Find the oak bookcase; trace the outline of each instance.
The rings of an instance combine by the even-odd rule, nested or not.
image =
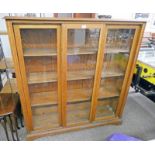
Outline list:
[[[17,79],[18,90],[20,95],[26,127],[28,132],[27,139],[30,140],[43,136],[55,134],[75,130],[93,127],[108,124],[117,124],[121,123],[121,118],[128,92],[139,49],[145,26],[145,22],[137,21],[119,21],[107,20],[85,19],[63,19],[41,18],[32,18],[6,17],[6,21],[11,45]]]

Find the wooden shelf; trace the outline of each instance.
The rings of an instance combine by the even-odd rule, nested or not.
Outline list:
[[[33,73],[29,73],[28,78],[28,84],[37,84],[41,83],[56,82],[57,80],[57,73],[55,72],[56,73],[50,72],[37,72]],[[67,80],[70,81],[77,80],[88,79],[92,79],[95,75],[95,71],[87,70],[89,71],[72,71],[68,72],[67,76]],[[124,74],[125,73],[109,72],[103,72],[101,76],[102,78],[115,77],[123,76]]]
[[[118,97],[119,95],[119,94],[118,90],[117,90],[113,88],[112,89],[104,87],[101,87],[99,91],[99,98],[97,99],[104,99],[114,97]]]
[[[37,72],[39,73],[35,72],[37,73],[29,73],[28,78],[28,84],[36,84],[43,83],[52,82],[56,82],[57,80],[57,74],[52,72]],[[67,80],[76,80],[85,79],[89,79],[93,78],[94,74],[95,74],[94,71],[71,71],[73,72],[69,72],[67,76]]]
[[[34,73],[29,73],[28,78],[28,84],[36,84],[43,83],[52,82],[56,82],[57,80],[57,73],[55,72],[56,73],[50,72],[36,72]],[[72,72],[68,72],[67,79],[68,80],[76,80],[85,79],[89,79],[93,78],[93,77],[95,73],[94,71],[70,71]]]
[[[57,55],[56,50],[57,49],[51,48],[41,48],[43,49],[39,48],[28,48],[24,49],[24,56],[27,57],[33,57],[48,56],[56,56]]]
[[[31,97],[31,103],[32,107],[40,106],[53,105],[57,104],[57,92],[50,92],[50,91],[48,92],[32,93],[30,99]],[[67,102],[75,102],[86,101],[91,100],[92,91],[89,89],[75,89],[73,90],[68,90],[67,95]],[[110,90],[103,88],[101,88],[99,92],[99,99],[109,98],[112,97],[119,96],[118,92],[115,91],[117,90]]]
[[[92,91],[89,90],[91,89],[74,89],[72,90],[68,90],[67,93],[67,102],[74,102],[87,101],[91,99],[91,96],[90,98]]]
[[[106,54],[111,54],[124,53],[128,53],[129,55],[129,50],[127,49],[121,49],[117,48],[119,49],[115,48],[116,49],[108,48],[110,49],[106,48],[105,51]]]
[[[69,90],[68,93],[67,102],[75,102],[86,101],[91,100],[92,92],[90,89],[75,89],[73,90]],[[105,88],[101,88],[99,91],[99,99],[104,99],[113,97],[118,96],[119,96],[119,93],[115,90],[110,90]]]
[[[33,93],[32,93],[30,97],[31,101],[31,106],[33,107],[42,106],[53,105],[57,104],[57,92],[51,92],[53,91],[49,92],[51,91],[47,92]]]
[[[76,71],[72,72],[74,71],[68,72],[67,79],[68,81],[73,80],[88,79],[92,79],[95,75],[95,71],[87,70],[89,71],[82,70],[80,71]],[[115,77],[124,76],[124,73],[120,72],[113,72],[109,71],[107,72],[103,72],[101,76],[102,78]]]
[[[85,79],[89,79],[93,78],[94,74],[95,76],[95,71],[87,70],[88,71],[84,70],[80,70],[82,71],[69,71],[67,75],[67,79],[68,81],[75,80]]]
[[[30,57],[34,56],[32,57],[48,56],[55,56],[57,55],[57,51],[56,48],[41,48],[43,49],[39,48],[25,48],[24,51],[24,56],[26,57]],[[69,48],[68,51],[68,53],[66,54],[71,55],[76,55],[91,54],[97,54],[98,49],[96,48],[94,49],[90,48],[86,49],[88,48],[84,49],[76,48]]]
[[[53,105],[57,104],[57,92],[49,92],[51,91],[47,92],[33,93],[32,92],[30,99],[31,97],[31,105],[32,107],[41,106]],[[67,100],[68,102],[72,102],[85,101],[90,100],[91,91],[87,89],[78,89],[74,90],[69,90],[67,94],[68,98],[67,96]]]
[[[124,76],[124,73],[120,72],[121,71],[117,72],[107,71],[109,72],[102,72],[102,78],[115,77],[120,77]]]
[[[30,97],[31,99],[31,105],[32,107],[41,106],[53,105],[57,104],[57,92],[50,92],[50,91],[48,92],[32,93]],[[74,89],[72,90],[68,90],[67,93],[67,102],[71,102],[70,103],[74,102],[87,101],[91,100],[92,90],[88,89]],[[119,96],[119,93],[115,90],[109,90],[105,88],[101,88],[99,92],[99,99],[109,98],[112,97]]]
[[[43,83],[52,82],[56,82],[57,80],[57,74],[53,72],[39,72],[37,73],[29,73],[28,78],[28,84],[32,84]]]
[[[89,54],[87,55],[92,54],[97,54],[98,50],[97,48],[69,48],[67,54],[68,55],[86,55]]]

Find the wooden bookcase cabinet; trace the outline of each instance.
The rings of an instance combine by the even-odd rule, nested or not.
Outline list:
[[[141,40],[145,26],[145,22],[129,21],[121,21],[86,19],[70,19],[28,18],[6,17],[6,21],[11,44],[17,78],[18,89],[20,94],[26,127],[28,131],[27,139],[31,139],[51,134],[55,134],[68,131],[108,124],[116,124],[121,122],[121,117],[132,77],[133,72],[140,45]]]

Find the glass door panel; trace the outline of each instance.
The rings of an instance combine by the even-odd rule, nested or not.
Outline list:
[[[67,123],[70,124],[78,123],[87,121],[89,120],[89,116],[91,101],[93,87],[97,56],[99,43],[100,29],[101,28],[87,28],[85,29],[75,28],[73,29],[68,29],[67,34]]]
[[[28,89],[32,111],[33,127],[35,129],[39,129],[50,128],[59,126],[58,105],[58,89],[57,60],[58,53],[57,48],[58,48],[57,43],[57,31],[59,31],[55,28],[47,29],[36,29],[32,28],[34,29],[21,29],[20,32],[22,44],[24,60],[26,72],[26,74]]]
[[[111,29],[109,28],[108,30],[106,42],[104,59],[103,62],[101,79],[98,98],[96,112],[96,119],[101,118],[105,116],[113,116],[115,113],[116,107],[118,103],[122,86],[124,79],[126,69],[128,62],[130,52],[135,32],[135,29],[124,29],[126,28],[120,29]]]

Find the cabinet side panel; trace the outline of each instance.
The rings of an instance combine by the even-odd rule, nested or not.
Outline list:
[[[18,60],[20,71],[20,72],[22,80],[22,84],[23,90],[25,96],[25,100],[27,108],[28,117],[29,123],[31,126],[31,130],[33,129],[32,124],[32,113],[30,103],[30,98],[28,89],[27,84],[26,73],[25,66],[23,58],[22,44],[21,39],[20,31],[19,26],[14,26],[15,41],[16,41],[17,48],[17,52],[19,61]]]
[[[22,106],[23,113],[24,115],[24,119],[26,126],[26,127],[28,131],[32,130],[32,123],[29,121],[28,112],[27,106],[24,93],[22,83],[21,73],[19,65],[19,61],[16,47],[16,42],[15,40],[13,27],[12,22],[8,21],[7,22],[7,26],[9,37],[11,48],[14,64],[15,68],[17,83],[17,85],[19,93]]]
[[[62,78],[61,74],[62,70],[61,65],[62,67],[61,60],[61,39],[60,41],[61,37],[60,39],[61,35],[61,32],[60,25],[57,29],[57,47],[58,53],[57,62],[58,60],[57,65],[58,79],[58,101],[59,105],[58,103],[59,113],[59,123],[62,127],[63,124],[62,119],[62,106],[61,101],[62,93],[61,95],[62,91],[62,87],[61,78]]]

